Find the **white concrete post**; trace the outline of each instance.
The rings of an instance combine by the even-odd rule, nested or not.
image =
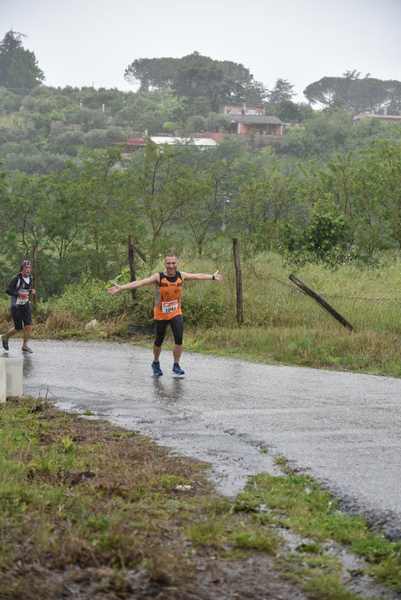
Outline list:
[[[6,378],[6,397],[21,397],[23,394],[23,359],[18,358],[7,357],[0,359],[0,361],[4,363]]]
[[[0,403],[4,403],[6,400],[6,371],[5,360],[4,358],[0,358]]]

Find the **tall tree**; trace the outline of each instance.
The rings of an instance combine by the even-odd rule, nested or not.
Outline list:
[[[141,214],[149,232],[148,247],[151,265],[155,262],[158,252],[163,250],[163,244],[168,243],[168,237],[166,233],[166,228],[177,219],[182,205],[186,200],[188,180],[185,176],[187,170],[179,159],[180,155],[180,149],[173,146],[161,148],[149,140],[145,147],[143,154],[138,156],[138,161],[133,160],[131,164],[129,193],[137,205],[137,213]]]
[[[10,189],[0,205],[0,222],[8,224],[2,239],[3,243],[2,254],[15,261],[15,256],[29,256],[33,262],[36,282],[36,286],[40,277],[41,256],[48,243],[45,226],[46,218],[45,212],[46,194],[41,176],[29,176],[17,172],[10,182]]]
[[[147,92],[151,89],[158,89],[172,86],[177,71],[178,65],[180,59],[165,57],[160,58],[143,58],[134,60],[126,69],[124,75],[125,79],[132,83],[140,82],[140,92]]]
[[[304,91],[304,94],[310,103],[315,104],[320,104],[326,107],[334,108],[341,108],[353,112],[369,111],[375,113],[387,108],[398,111],[401,104],[401,82],[397,81],[385,81],[370,77],[369,73],[365,77],[361,78],[360,73],[355,71],[346,71],[342,77],[324,77],[318,81],[309,84]]]
[[[160,58],[144,58],[133,61],[125,70],[125,77],[127,81],[140,83],[140,92],[146,92],[156,89],[170,88],[180,97],[190,98],[193,102],[198,99],[206,100],[203,111],[199,111],[199,105],[197,105],[197,112],[191,114],[206,114],[211,110],[218,110],[221,104],[231,101],[239,102],[246,101],[262,101],[265,91],[260,83],[255,81],[249,70],[241,64],[230,61],[218,61],[197,52],[192,53],[179,59],[166,57]]]
[[[26,93],[39,84],[45,79],[43,71],[39,68],[35,54],[31,51],[24,48],[22,44],[22,40],[23,34],[11,30],[6,33],[4,38],[0,43],[0,85],[19,93]]]
[[[294,90],[294,86],[286,79],[278,78],[276,82],[275,87],[271,90],[267,92],[267,98],[269,103],[274,104],[279,104],[283,102],[291,101],[295,94]]]
[[[308,111],[305,105],[296,104],[293,100],[294,95],[295,97],[294,87],[287,79],[278,78],[273,89],[267,91],[266,98],[267,98],[266,111],[270,114],[275,115],[285,122],[298,122],[302,121],[308,116],[310,116],[311,110]]]

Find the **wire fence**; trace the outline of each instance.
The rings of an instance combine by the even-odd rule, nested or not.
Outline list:
[[[379,303],[383,302],[394,303],[396,304],[401,303],[401,298],[379,297],[373,297],[348,295],[346,296],[339,294],[329,293],[319,290],[318,294],[326,298],[331,299],[335,299],[348,301],[353,300]],[[272,280],[279,284],[299,293],[303,294],[302,290],[287,282],[279,279],[271,275],[266,276]]]

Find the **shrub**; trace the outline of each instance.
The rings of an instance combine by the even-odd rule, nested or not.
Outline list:
[[[52,300],[50,304],[52,313],[61,311],[62,312],[68,313],[81,320],[89,320],[94,318],[101,319],[105,319],[119,315],[127,311],[130,301],[130,296],[128,293],[115,296],[109,295],[106,290],[107,286],[105,282],[94,280],[68,285],[65,289],[63,295],[56,299]]]
[[[85,134],[85,144],[92,148],[101,148],[107,146],[109,142],[108,134],[106,129],[94,129]]]
[[[285,223],[281,230],[280,239],[280,245],[286,258],[298,264],[304,264],[308,262],[322,263],[332,266],[345,262],[350,256],[351,238],[351,231],[343,216],[335,208],[322,203],[317,203],[312,212],[309,224],[303,230],[289,223]]]
[[[47,318],[45,326],[47,331],[65,331],[73,329],[78,327],[79,323],[77,319],[70,312],[59,310],[61,311],[54,312]]]

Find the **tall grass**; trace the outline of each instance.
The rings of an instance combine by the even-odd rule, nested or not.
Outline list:
[[[334,271],[319,265],[309,265],[296,270],[284,264],[280,257],[274,254],[265,254],[252,259],[243,259],[244,327],[236,328],[235,311],[235,282],[232,264],[227,261],[220,267],[225,275],[225,281],[219,292],[220,301],[224,303],[225,315],[206,328],[201,326],[187,335],[186,345],[193,350],[244,357],[269,362],[355,370],[401,376],[400,348],[401,344],[401,258],[393,255],[385,257],[380,265],[375,269],[352,265],[341,266]],[[350,334],[312,299],[300,292],[287,278],[294,271],[298,277],[319,293],[353,325],[354,333]],[[186,300],[192,301],[192,295],[206,294],[205,304],[208,294],[195,284],[191,290],[186,289]],[[190,265],[196,270],[214,269],[217,265],[195,262]]]
[[[310,265],[297,269],[286,266],[277,254],[262,254],[250,260],[243,260],[242,268],[243,272],[244,307],[245,325],[253,326],[290,328],[294,327],[311,329],[336,330],[342,327],[313,300],[300,292],[288,279],[289,274],[293,272],[321,295],[351,322],[357,332],[372,331],[401,334],[401,258],[392,255],[378,267],[374,269],[353,265],[340,266],[337,270],[331,270],[319,265]],[[235,310],[235,283],[233,267],[229,261],[220,268],[225,276],[224,284],[217,295],[213,289],[213,298],[224,305],[225,325],[234,322]],[[206,306],[211,290],[202,284],[196,283],[186,287],[185,303],[193,304],[195,298],[203,299]],[[190,264],[192,270],[213,270],[216,265],[206,261],[201,262],[195,261]]]
[[[270,362],[359,370],[401,376],[401,257],[395,254],[383,255],[380,265],[372,269],[351,263],[332,270],[319,265],[309,265],[296,269],[286,265],[278,254],[267,253],[254,257],[242,256],[245,323],[241,328],[236,327],[236,307],[235,278],[233,263],[228,249],[226,255],[202,260],[184,257],[180,260],[179,267],[182,271],[213,273],[217,268],[224,274],[224,281],[221,285],[211,281],[185,283],[183,306],[186,324],[186,346],[194,350],[235,355]],[[42,335],[60,334],[67,335],[70,328],[75,335],[85,331],[81,324],[95,318],[103,323],[100,331],[104,337],[127,334],[127,320],[136,324],[151,323],[154,291],[149,288],[138,289],[136,307],[133,306],[130,292],[125,292],[113,297],[107,294],[107,282],[89,281],[68,286],[63,296],[50,300],[48,305],[40,305],[35,318],[35,325],[41,322],[47,323]],[[299,291],[287,278],[291,271],[320,294],[354,326],[354,333],[350,334],[313,300]],[[0,327],[5,328],[9,309],[3,301],[0,305]],[[152,272],[164,269],[161,262]],[[148,271],[142,271],[140,278],[149,275]]]

